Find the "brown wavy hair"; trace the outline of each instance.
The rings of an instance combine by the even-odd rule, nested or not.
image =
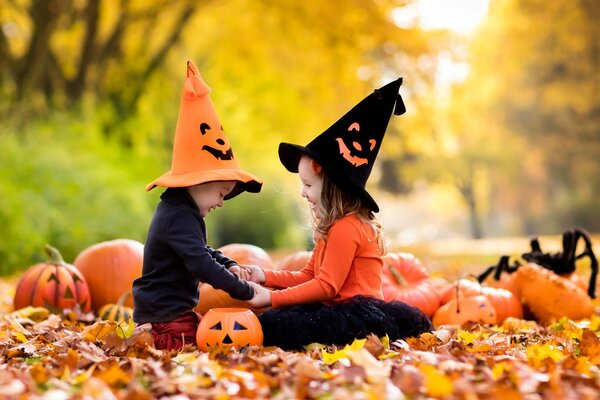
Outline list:
[[[382,255],[386,254],[386,249],[382,226],[371,209],[365,206],[360,198],[349,194],[343,191],[330,180],[326,173],[322,171],[320,173],[322,180],[322,189],[320,197],[321,207],[321,218],[317,219],[313,216],[314,232],[314,239],[315,241],[322,237],[326,239],[331,226],[338,220],[345,216],[352,214],[356,214],[359,219],[364,222],[375,232],[375,236],[377,243]]]

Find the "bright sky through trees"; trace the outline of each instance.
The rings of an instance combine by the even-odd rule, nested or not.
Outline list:
[[[458,33],[469,34],[474,30],[487,13],[488,9],[488,0],[421,0],[398,9],[393,15],[394,20],[398,26],[405,27],[411,27],[417,25],[423,29],[449,29]]]

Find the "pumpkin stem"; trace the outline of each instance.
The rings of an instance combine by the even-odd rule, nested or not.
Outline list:
[[[119,298],[116,304],[118,306],[123,306],[125,302],[131,294],[131,292],[127,291],[128,292],[124,292]]]
[[[400,286],[407,286],[407,284],[406,280],[398,270],[394,266],[390,265],[388,265],[389,270],[393,277],[396,284]]]
[[[460,280],[459,278],[456,282],[456,313],[459,314],[460,312],[459,303],[460,305],[459,296],[459,290]]]
[[[48,244],[44,245],[44,249],[46,253],[49,257],[49,259],[48,263],[50,264],[57,265],[61,265],[65,264],[65,262],[59,250]]]

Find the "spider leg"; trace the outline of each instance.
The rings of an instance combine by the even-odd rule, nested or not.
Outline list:
[[[568,230],[563,233],[563,250],[562,254],[559,254],[557,258],[557,262],[554,268],[554,272],[560,275],[563,275],[571,273],[575,271],[575,255],[577,247],[579,236],[571,230]]]
[[[588,294],[591,298],[595,298],[595,293],[598,270],[598,261],[594,253],[592,244],[590,236],[588,232],[582,229],[576,229],[575,234],[577,238],[577,242],[581,237],[585,243],[585,251],[574,258],[579,259],[588,256],[590,259],[590,270],[591,268],[590,278],[588,286]]]

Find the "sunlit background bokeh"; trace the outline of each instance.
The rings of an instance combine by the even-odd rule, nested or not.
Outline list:
[[[268,249],[307,248],[311,243],[296,176],[283,169],[276,154],[279,142],[308,143],[375,88],[399,76],[405,78],[401,91],[408,113],[392,118],[368,187],[381,206],[380,217],[392,248],[457,238],[487,238],[556,235],[574,225],[598,233],[600,221],[600,2],[589,1],[495,0],[353,0],[318,2],[290,0],[169,1],[163,0],[0,0],[0,225],[0,275],[22,269],[41,257],[43,243],[59,246],[68,260],[93,242],[123,237],[144,241],[148,223],[162,189],[144,192],[145,185],[169,169],[172,143],[187,59],[194,60],[212,90],[211,97],[241,165],[265,180],[261,194],[242,194],[208,217],[209,240],[215,246],[231,242],[253,243]]]

